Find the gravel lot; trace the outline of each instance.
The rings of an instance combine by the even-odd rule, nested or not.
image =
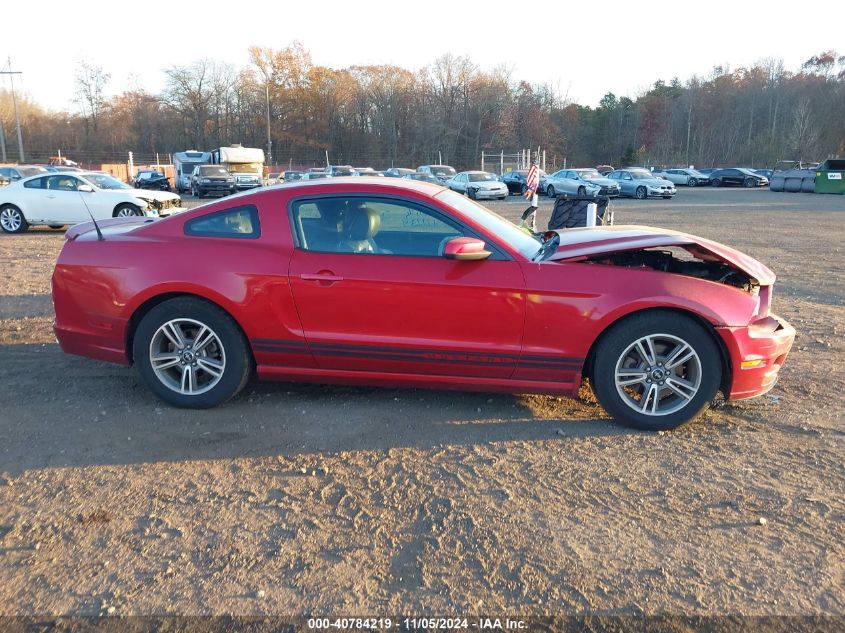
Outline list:
[[[845,615],[845,374],[842,370],[845,326],[845,197],[750,190],[681,189],[675,201],[614,201],[617,222],[673,227],[724,242],[763,260],[779,275],[773,309],[796,326],[799,335],[776,388],[765,398],[714,407],[697,423],[665,435],[632,431],[612,425],[586,389],[579,401],[550,397],[270,384],[252,384],[238,399],[214,411],[173,410],[154,398],[133,370],[64,355],[53,340],[49,274],[62,244],[62,232],[42,229],[0,240],[0,615],[195,614],[425,614],[480,613],[631,615]],[[515,220],[526,203],[513,198],[489,206]],[[541,197],[540,224],[545,225],[552,203]]]

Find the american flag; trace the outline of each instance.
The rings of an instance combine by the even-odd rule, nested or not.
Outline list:
[[[532,164],[529,170],[526,180],[527,189],[532,193],[538,189],[539,185],[539,170],[537,164]]]

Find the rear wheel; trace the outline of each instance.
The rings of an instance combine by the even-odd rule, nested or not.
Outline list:
[[[13,205],[6,205],[0,208],[0,228],[7,233],[22,233],[28,230],[29,225],[20,209]]]
[[[642,186],[638,186],[635,192],[635,195],[637,199],[646,199],[648,196],[646,187]]]
[[[246,339],[231,317],[217,307],[198,299],[190,298],[177,298],[162,303],[152,309],[141,321],[136,331],[133,346],[134,359],[144,380],[155,394],[174,406],[188,408],[208,408],[216,406],[235,396],[245,385],[252,373],[252,359]]]
[[[48,224],[49,228],[54,229],[64,229],[66,225],[60,224]]]
[[[143,214],[140,208],[132,204],[126,203],[120,205],[115,209],[113,213],[113,217],[125,217],[142,216]]]
[[[716,345],[704,327],[689,317],[677,314],[648,312],[630,317],[612,327],[602,338],[597,347],[592,380],[598,400],[609,414],[622,423],[644,430],[662,430],[675,428],[697,417],[715,395],[721,379],[721,363]]]

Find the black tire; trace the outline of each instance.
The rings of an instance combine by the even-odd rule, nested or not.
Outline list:
[[[26,232],[29,228],[29,224],[26,219],[21,210],[15,205],[8,204],[0,207],[0,228],[5,232],[15,234]]]
[[[524,196],[528,190],[527,184],[523,183],[520,188],[520,195]]]
[[[547,188],[546,192],[548,197],[553,198],[557,195],[556,194],[554,187],[550,184]]]
[[[134,334],[133,349],[133,358],[143,379],[157,396],[171,405],[182,408],[210,408],[220,405],[238,394],[248,382],[253,370],[253,360],[247,340],[233,319],[225,312],[212,304],[196,298],[180,297],[163,302],[155,307],[143,317]],[[211,347],[215,353],[221,352],[224,360],[223,371],[216,383],[206,391],[192,395],[178,392],[164,382],[153,368],[150,356],[152,345],[157,342],[156,334],[164,324],[179,319],[197,322],[212,331],[216,338],[204,351]],[[174,372],[184,371],[174,366]],[[196,358],[200,358],[200,352],[196,352]]]
[[[698,183],[697,179],[693,177],[690,177],[687,182],[688,187],[695,187],[699,184]]]
[[[581,186],[579,186],[577,192],[578,197],[585,197],[586,193],[586,191],[585,187]]]
[[[54,229],[58,230],[60,229],[64,229],[66,225],[62,224],[61,225],[57,224],[51,224],[49,225],[48,225],[50,229]]]
[[[476,198],[476,192],[473,188],[468,188],[467,191],[467,196],[471,199],[475,200]]]
[[[719,178],[715,178],[711,179],[711,186],[714,187],[720,187],[722,183],[721,179]]]
[[[757,182],[755,179],[751,178],[746,178],[743,182],[743,187],[746,188],[752,188],[757,186]]]
[[[138,206],[128,203],[122,203],[116,207],[113,213],[113,217],[124,217],[143,216],[144,214]]]
[[[646,187],[642,186],[638,186],[635,192],[635,197],[638,199],[647,199],[648,197],[648,193]]]
[[[614,325],[603,334],[595,350],[595,361],[592,373],[592,384],[597,398],[606,411],[620,423],[643,430],[662,430],[673,429],[696,418],[714,397],[721,381],[721,363],[718,348],[711,335],[702,325],[689,317],[674,313],[650,311],[630,316]],[[635,342],[647,336],[671,337],[688,345],[697,355],[698,367],[694,359],[680,366],[696,377],[691,382],[698,382],[697,391],[683,404],[684,400],[673,394],[670,387],[641,383],[643,389],[657,389],[657,403],[666,401],[666,414],[647,414],[634,409],[632,404],[638,385],[617,388],[616,379],[617,366],[624,362],[628,350]],[[640,366],[637,370],[654,382],[654,375]],[[658,355],[652,365],[656,372],[661,371],[655,364],[662,358]],[[681,407],[673,411],[670,405],[674,402]],[[673,376],[660,364],[665,376]],[[645,406],[655,400],[646,398]],[[641,403],[644,394],[639,394]]]

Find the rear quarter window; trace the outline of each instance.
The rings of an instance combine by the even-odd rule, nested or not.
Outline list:
[[[255,239],[260,237],[260,226],[257,208],[253,205],[245,205],[208,214],[186,221],[183,232],[188,236],[246,239]]]

